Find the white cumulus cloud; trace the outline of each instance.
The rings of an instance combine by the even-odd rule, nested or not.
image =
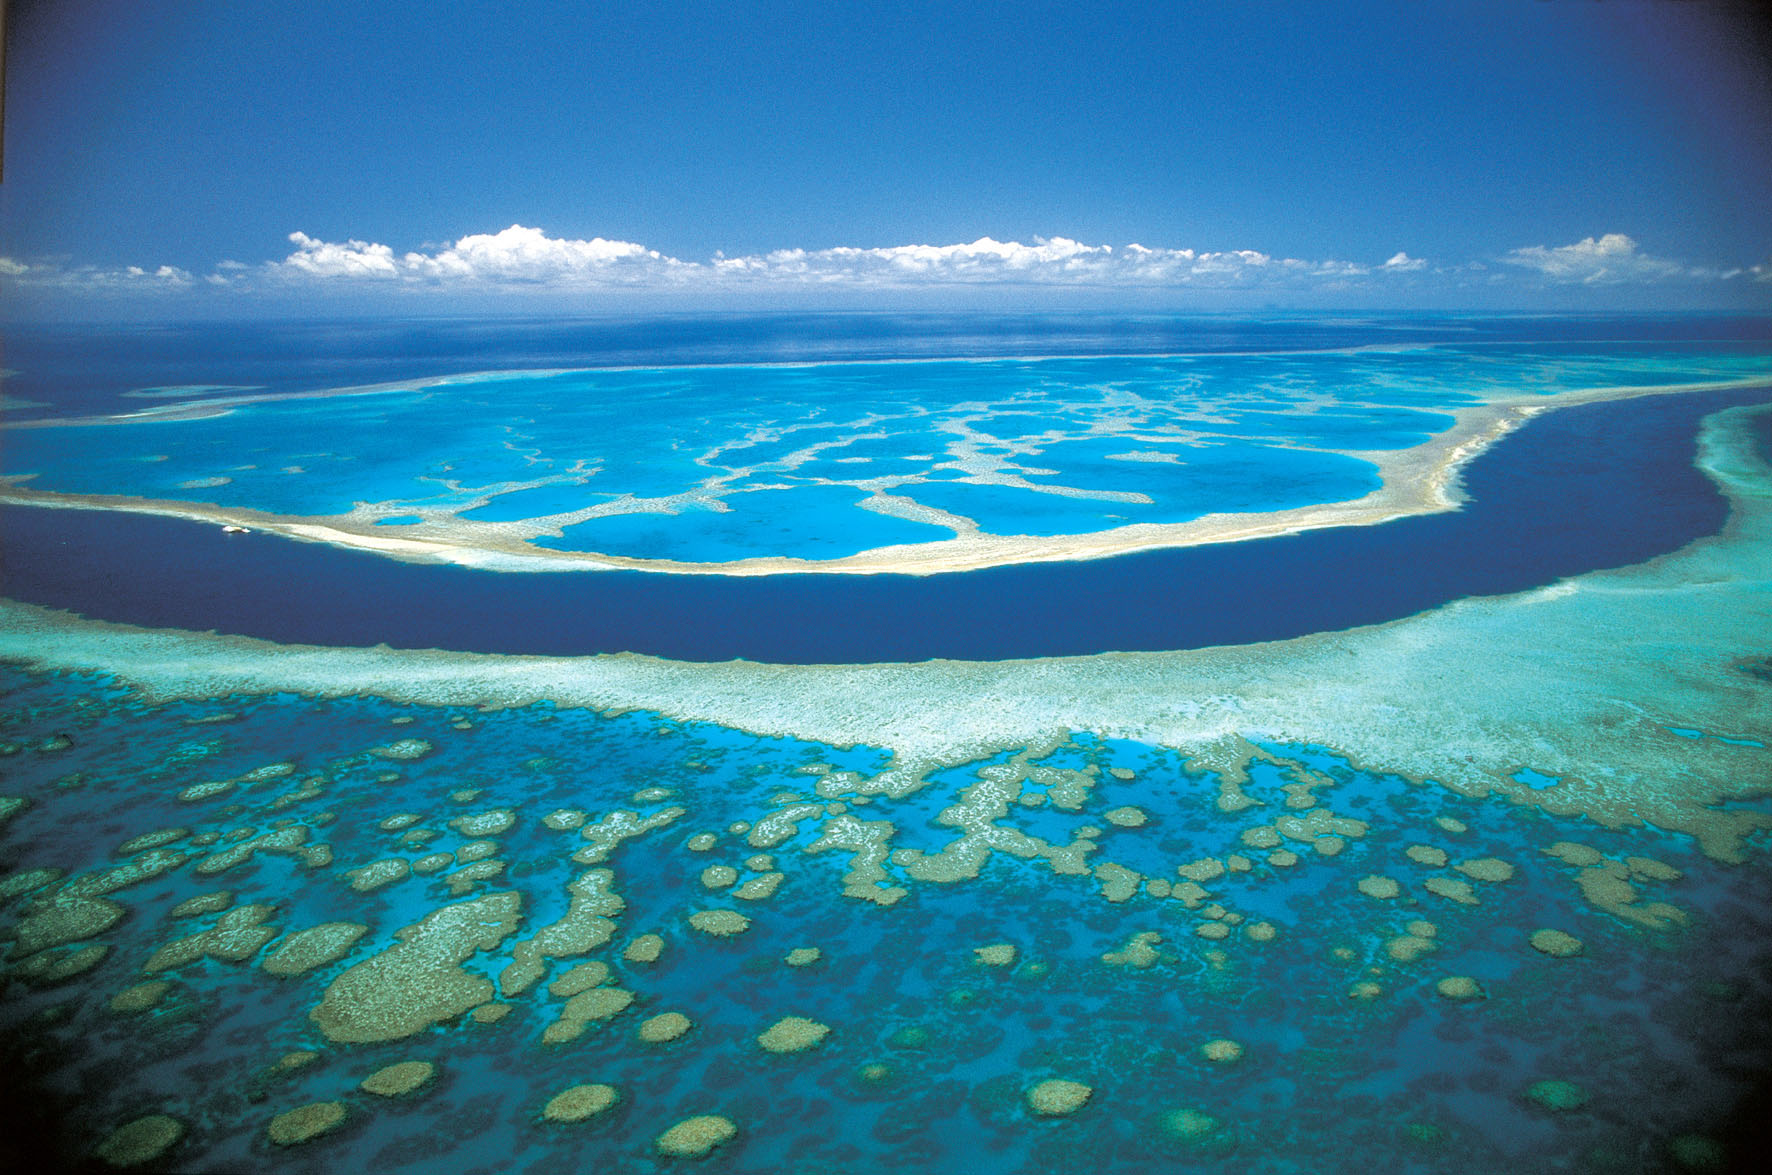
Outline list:
[[[1513,249],[1502,258],[1507,263],[1536,271],[1549,281],[1561,284],[1609,285],[1688,279],[1714,279],[1724,276],[1715,270],[1690,266],[1642,253],[1634,239],[1624,233],[1610,233],[1597,237],[1588,237],[1572,244],[1554,247],[1532,246]]]
[[[300,231],[289,233],[289,240],[297,246],[296,251],[279,264],[291,270],[314,277],[385,278],[398,277],[400,272],[390,247],[356,240],[338,244],[315,239]]]
[[[603,239],[577,240],[550,238],[540,229],[514,225],[498,233],[469,235],[436,254],[406,253],[400,263],[410,275],[431,278],[523,283],[605,279],[615,275],[627,275],[635,269],[651,270],[680,264],[638,244]]]
[[[539,229],[514,225],[497,233],[468,235],[437,251],[396,253],[390,246],[353,239],[340,244],[317,239],[299,231],[289,234],[296,251],[266,267],[274,277],[286,280],[364,280],[440,286],[501,285],[570,286],[613,282],[627,284],[661,276],[683,264],[637,244],[596,238],[585,240],[551,238]]]

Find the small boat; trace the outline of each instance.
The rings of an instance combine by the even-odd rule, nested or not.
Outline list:
[[[223,525],[221,529],[223,534],[251,534],[250,530],[242,526],[231,524]]]

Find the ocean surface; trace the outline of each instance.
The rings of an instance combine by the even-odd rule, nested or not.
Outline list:
[[[1749,514],[1771,489],[1772,320],[1722,317],[823,317],[7,329],[0,504],[0,816],[0,1046],[19,1161],[92,1170],[946,1172],[1629,1172],[1742,1170],[1764,1124],[1772,1006],[1772,652],[1743,608],[1772,566]],[[869,728],[855,697],[930,659],[985,663],[991,690],[1058,713],[1075,681],[1126,681],[1119,714],[1052,730],[908,713]],[[1450,502],[1336,526],[1328,512],[1434,467],[1468,428],[1513,411],[1513,427],[1454,470]],[[1297,664],[1318,665],[1300,709],[1388,682],[1336,746],[1293,736],[1269,718]],[[1516,705],[1583,606],[1652,619],[1587,633],[1567,704]],[[1516,644],[1399,668],[1364,650],[1418,644],[1466,614],[1503,617]],[[1459,744],[1416,758],[1397,751],[1413,695],[1457,698]],[[1183,527],[1283,512],[1309,525],[1238,542]],[[287,646],[351,648],[382,684],[314,676],[325,655]],[[924,574],[920,552],[960,541],[990,565]],[[410,562],[356,540],[412,534],[452,557]],[[1189,657],[1235,657],[1247,677],[1189,687]],[[1196,743],[1139,733],[1204,713],[1227,716]],[[594,707],[566,687],[579,663],[618,682]],[[676,685],[629,703],[618,692],[630,669]],[[1621,665],[1666,664],[1665,692],[1646,695]],[[1092,539],[1141,524],[1137,542],[1099,558]]]

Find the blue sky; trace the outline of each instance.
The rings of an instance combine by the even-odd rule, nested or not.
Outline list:
[[[64,0],[14,4],[9,39],[5,182],[0,187],[0,274],[7,313],[76,313],[129,303],[168,316],[313,310],[897,304],[1610,308],[1772,305],[1772,61],[1751,7],[1652,0],[1314,3],[958,4],[383,3]]]

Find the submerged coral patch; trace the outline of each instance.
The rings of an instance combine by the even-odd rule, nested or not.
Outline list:
[[[609,966],[600,960],[593,960],[573,966],[548,985],[549,994],[559,998],[568,998],[603,984],[610,978]]]
[[[516,930],[522,896],[506,891],[439,909],[397,933],[394,946],[344,971],[328,987],[310,1017],[327,1037],[335,1042],[362,1043],[399,1039],[491,1000],[495,990],[490,980],[462,969],[460,964],[476,952],[496,946]]]
[[[1484,998],[1485,992],[1476,979],[1468,976],[1447,976],[1436,982],[1436,990],[1442,996],[1450,1000],[1467,1001]]]
[[[261,965],[268,973],[287,976],[301,974],[333,962],[345,956],[359,939],[368,931],[368,927],[359,923],[336,922],[323,924],[287,935],[261,960]]]
[[[75,944],[49,949],[32,955],[10,968],[11,976],[39,986],[50,986],[64,982],[97,966],[111,950],[106,944]]]
[[[1125,966],[1142,969],[1154,966],[1161,957],[1155,946],[1163,940],[1161,934],[1153,931],[1136,933],[1120,949],[1101,954],[1101,961],[1111,966]]]
[[[1171,1137],[1185,1142],[1194,1143],[1211,1137],[1221,1129],[1222,1124],[1219,1120],[1204,1112],[1190,1107],[1185,1107],[1165,1111],[1159,1118],[1160,1129]]]
[[[1411,933],[1396,936],[1385,942],[1385,952],[1392,959],[1400,963],[1409,963],[1438,948],[1430,936],[1424,936]]]
[[[1148,821],[1148,814],[1143,810],[1137,807],[1128,805],[1108,810],[1102,816],[1111,824],[1125,828],[1136,828],[1141,827]]]
[[[167,1114],[152,1114],[131,1121],[110,1132],[94,1149],[94,1155],[109,1166],[120,1167],[144,1166],[158,1161],[183,1138],[186,1128],[183,1122]]]
[[[1586,1090],[1573,1082],[1560,1079],[1549,1079],[1536,1082],[1525,1091],[1528,1100],[1548,1110],[1559,1113],[1570,1113],[1584,1108],[1590,1100]]]
[[[1435,876],[1423,881],[1423,888],[1429,892],[1448,900],[1467,905],[1476,905],[1479,899],[1474,888],[1469,882],[1462,879]]]
[[[637,1030],[637,1034],[641,1040],[651,1043],[660,1043],[675,1040],[686,1034],[692,1026],[690,1019],[681,1013],[667,1012],[647,1019],[641,1023]]]
[[[252,904],[232,909],[222,915],[211,928],[166,943],[143,964],[143,970],[150,973],[187,966],[205,957],[238,963],[251,957],[277,934],[277,928],[263,924],[275,913],[275,907],[263,904]]]
[[[1012,965],[1016,959],[1017,951],[1014,945],[1006,943],[1000,943],[973,949],[975,958],[980,965],[992,967],[1004,967]]]
[[[1374,875],[1370,875],[1361,879],[1357,884],[1359,891],[1367,896],[1381,900],[1395,899],[1401,892],[1401,885],[1392,878]]]
[[[1408,858],[1418,864],[1435,868],[1443,867],[1449,862],[1449,856],[1445,850],[1434,846],[1415,844],[1407,847],[1405,854]]]
[[[726,909],[712,909],[697,912],[689,916],[688,922],[694,929],[715,937],[731,937],[746,931],[752,923],[750,919],[734,910]]]
[[[474,838],[496,837],[508,831],[516,822],[516,814],[508,809],[494,809],[488,811],[454,818],[448,822],[450,826],[465,837]]]
[[[618,987],[597,987],[578,993],[567,1000],[561,1014],[563,1020],[583,1022],[610,1019],[633,1004],[635,993]]]
[[[739,875],[737,869],[724,865],[711,865],[701,872],[700,881],[705,889],[722,889],[729,888],[737,882]]]
[[[431,753],[434,748],[432,743],[422,738],[406,738],[372,749],[371,753],[384,759],[408,761],[421,758]]]
[[[359,1088],[365,1092],[379,1096],[392,1098],[406,1096],[429,1084],[436,1075],[436,1064],[426,1061],[405,1061],[384,1067],[371,1074],[360,1083]]]
[[[671,1157],[700,1157],[709,1153],[732,1139],[737,1133],[737,1126],[730,1119],[716,1115],[702,1115],[685,1120],[671,1127],[655,1140],[655,1147],[659,1154]]]
[[[1504,882],[1510,880],[1515,874],[1516,870],[1510,863],[1494,858],[1482,858],[1459,863],[1454,868],[1458,871],[1475,880],[1489,882]]]
[[[631,962],[646,963],[656,962],[662,955],[665,943],[663,938],[657,934],[649,933],[640,935],[633,939],[624,950],[623,957]]]
[[[13,928],[14,954],[20,956],[99,935],[113,927],[124,915],[124,906],[105,898],[84,896],[65,890],[31,902]]]
[[[1094,1092],[1089,1085],[1071,1080],[1054,1078],[1039,1083],[1028,1090],[1026,1097],[1029,1107],[1037,1114],[1045,1116],[1065,1116],[1075,1113],[1087,1103]]]
[[[766,1052],[777,1053],[801,1052],[815,1047],[823,1041],[830,1031],[830,1027],[810,1019],[798,1016],[787,1016],[777,1021],[756,1038],[758,1043]]]
[[[4,878],[0,878],[0,903],[48,885],[62,876],[62,871],[54,868],[39,867],[22,871]]]
[[[348,1115],[346,1105],[337,1101],[322,1101],[308,1104],[280,1113],[271,1120],[267,1128],[267,1136],[272,1143],[280,1147],[297,1145],[308,1142],[330,1132],[343,1123]]]
[[[568,905],[560,918],[538,929],[531,935],[515,944],[511,951],[512,960],[499,975],[500,986],[508,994],[518,994],[526,990],[543,975],[545,959],[583,955],[611,940],[616,930],[613,918],[625,909],[625,901],[613,891],[614,874],[609,869],[589,869],[567,883]]]
[[[786,879],[786,874],[779,871],[769,871],[748,879],[732,891],[732,896],[745,901],[761,901],[772,897]]]
[[[547,1102],[542,1111],[542,1116],[550,1122],[571,1123],[583,1121],[609,1109],[619,1100],[619,1093],[612,1085],[591,1083],[571,1087],[557,1094]]]
[[[110,999],[108,1006],[112,1012],[125,1015],[144,1012],[156,1006],[171,988],[170,980],[152,980],[136,984],[119,992]]]

